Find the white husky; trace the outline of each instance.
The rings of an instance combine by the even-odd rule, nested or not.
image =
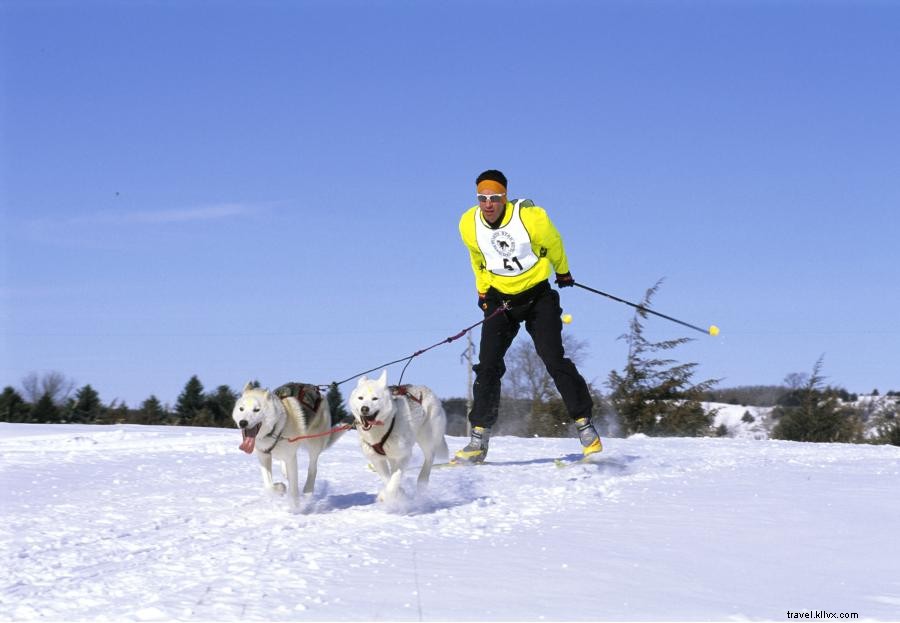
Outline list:
[[[302,445],[308,453],[307,477],[303,490],[304,494],[312,494],[317,472],[317,463],[320,453],[329,447],[344,431],[339,429],[331,434],[325,434],[333,428],[328,401],[312,385],[288,384],[276,390],[278,396],[266,389],[256,388],[248,383],[236,403],[231,416],[242,432],[243,438],[240,448],[249,454],[255,451],[260,464],[263,483],[265,489],[283,494],[287,489],[292,510],[298,509],[300,500],[298,478],[297,449]],[[289,481],[286,489],[283,483],[273,481],[272,466],[273,457],[281,462],[283,471]]]
[[[411,458],[414,444],[418,443],[424,455],[424,462],[417,479],[418,489],[423,490],[427,484],[435,457],[446,461],[448,450],[444,435],[446,427],[446,416],[440,401],[428,387],[417,385],[388,387],[386,369],[376,381],[363,376],[352,391],[348,402],[357,427],[363,452],[386,484],[378,496],[379,501],[395,498],[399,494],[403,473]]]

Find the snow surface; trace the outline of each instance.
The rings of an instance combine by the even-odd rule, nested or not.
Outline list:
[[[555,456],[578,457],[576,440],[494,437],[486,466],[436,469],[426,496],[391,505],[375,503],[380,480],[366,465],[353,431],[322,455],[316,491],[302,514],[289,514],[286,499],[263,494],[256,459],[239,451],[237,430],[166,427],[0,424],[0,474],[3,496],[0,542],[0,620],[132,621],[481,620],[788,620],[788,613],[858,613],[861,619],[900,620],[900,447],[812,444],[744,439],[608,439],[601,463],[556,468]],[[450,437],[451,452],[465,440]]]
[[[725,426],[730,437],[745,439],[765,440],[770,438],[771,428],[774,424],[769,420],[773,407],[740,406],[721,403],[702,403],[706,411],[714,411],[713,426],[714,430],[720,426]],[[750,421],[744,421],[745,413],[750,415]]]

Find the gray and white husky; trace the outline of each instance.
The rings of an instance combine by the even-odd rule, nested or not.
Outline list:
[[[424,462],[417,478],[418,490],[424,489],[427,485],[434,459],[447,460],[448,450],[444,436],[446,428],[446,416],[440,401],[429,387],[418,385],[388,386],[386,369],[376,381],[364,376],[360,378],[348,401],[356,426],[363,452],[384,482],[384,488],[378,495],[378,501],[390,500],[401,494],[401,481],[412,456],[414,445],[418,444],[424,454]]]
[[[314,386],[291,384],[291,389],[298,388],[299,394],[280,397],[267,389],[257,388],[248,383],[244,388],[233,409],[232,418],[242,432],[243,438],[240,448],[249,454],[255,452],[260,464],[263,485],[266,490],[283,494],[288,493],[292,510],[298,510],[300,501],[297,454],[298,449],[301,445],[308,454],[307,478],[303,490],[303,494],[311,494],[314,488],[319,455],[334,443],[344,431],[340,430],[327,434],[333,427],[328,401],[314,390]],[[273,481],[272,464],[273,458],[280,461],[288,482],[287,487],[282,483]],[[313,402],[301,404],[303,388],[312,388],[316,395]]]

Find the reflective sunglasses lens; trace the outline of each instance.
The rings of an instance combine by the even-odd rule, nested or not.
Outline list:
[[[487,202],[498,203],[502,200],[503,194],[494,194],[488,195],[478,194],[476,199],[480,202]]]

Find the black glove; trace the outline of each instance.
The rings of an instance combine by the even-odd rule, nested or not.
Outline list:
[[[558,274],[557,273],[555,281],[556,285],[560,288],[571,287],[575,285],[575,281],[569,272],[566,273]]]
[[[479,293],[478,300],[478,308],[483,311],[487,310],[488,302],[486,294]]]

